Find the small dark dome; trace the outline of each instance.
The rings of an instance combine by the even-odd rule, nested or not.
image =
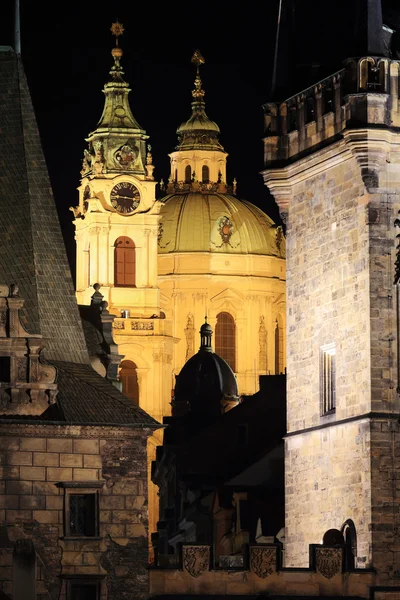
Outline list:
[[[210,334],[211,333],[212,335],[213,331],[211,326],[209,323],[205,322],[201,327],[200,330],[200,334],[201,336]]]
[[[198,353],[188,360],[177,377],[173,405],[173,414],[180,416],[189,412],[194,414],[217,417],[239,403],[239,396],[236,378],[231,368],[226,361],[213,352],[211,345],[212,328],[206,321],[200,329],[201,345]]]

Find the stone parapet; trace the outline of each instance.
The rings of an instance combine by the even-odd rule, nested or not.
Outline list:
[[[345,68],[280,103],[265,103],[264,108],[265,129],[264,148],[264,161],[266,167],[273,164],[284,164],[316,150],[320,147],[333,142],[348,127],[357,127],[370,125],[391,128],[396,128],[400,124],[399,101],[399,61],[378,57],[363,57],[358,59],[350,59],[345,62]]]
[[[343,566],[344,548],[339,546],[332,547],[319,545],[310,545],[310,563],[308,568],[288,569],[281,567],[281,547],[277,545],[258,545],[249,547],[248,565],[237,568],[224,569],[212,568],[210,546],[192,545],[184,545],[182,551],[182,559],[179,567],[173,566],[169,568],[150,568],[150,596],[156,596],[182,594],[201,595],[211,594],[226,595],[256,595],[261,594],[315,596],[356,596],[368,599],[371,587],[374,583],[375,575],[371,570],[361,569],[345,572]]]

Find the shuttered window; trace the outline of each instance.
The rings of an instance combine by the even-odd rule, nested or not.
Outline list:
[[[135,405],[139,405],[139,390],[137,374],[137,365],[132,361],[126,360],[121,362],[121,368],[119,376],[122,385],[122,390],[124,394],[132,400]]]
[[[222,312],[217,315],[217,321],[215,331],[215,352],[225,360],[230,366],[235,373],[236,369],[236,329],[233,317],[228,312]]]
[[[114,260],[114,280],[115,286],[122,287],[136,287],[136,259],[135,244],[129,237],[121,236],[115,241]]]

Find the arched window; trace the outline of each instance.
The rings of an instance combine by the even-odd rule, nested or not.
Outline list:
[[[233,318],[228,312],[222,312],[217,315],[217,319],[215,331],[215,352],[225,360],[230,366],[235,373],[236,367],[236,340],[235,323]]]
[[[202,182],[205,183],[209,183],[209,168],[207,165],[203,165],[202,168]]]
[[[121,236],[115,241],[114,260],[114,285],[120,287],[135,287],[136,283],[136,259],[135,244],[129,237]]]
[[[185,181],[186,183],[190,183],[191,181],[191,166],[189,165],[188,164],[185,168]]]
[[[129,360],[121,361],[121,367],[119,375],[119,378],[122,383],[122,392],[128,397],[132,400],[135,405],[139,405],[139,390],[137,374],[137,367],[135,363]]]
[[[279,374],[283,372],[283,331],[276,319],[275,336],[275,374]]]
[[[356,528],[354,523],[352,519],[347,519],[343,524],[340,530],[344,537],[345,545],[345,559],[346,571],[352,570],[356,567],[357,547],[357,539]]]
[[[175,173],[174,180],[176,184],[178,180],[178,171],[179,170],[175,169]]]

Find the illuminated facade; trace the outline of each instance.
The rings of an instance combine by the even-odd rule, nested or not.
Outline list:
[[[109,82],[105,86],[105,108],[96,130],[90,134],[84,156],[78,206],[74,208],[77,249],[77,295],[79,304],[90,304],[94,283],[99,283],[110,312],[118,315],[114,322],[114,338],[120,354],[124,356],[120,373],[123,391],[159,421],[171,412],[170,404],[176,376],[185,363],[197,350],[197,333],[206,313],[215,332],[215,351],[226,359],[236,374],[240,394],[251,394],[257,391],[259,374],[284,372],[285,284],[285,241],[281,230],[258,207],[235,198],[236,184],[229,190],[226,181],[226,153],[218,140],[219,127],[206,116],[199,66],[204,61],[197,51],[193,57],[197,67],[191,118],[178,128],[179,145],[171,155],[171,170],[166,197],[159,201],[155,197],[154,168],[146,134],[133,117],[128,101],[129,85],[124,81],[120,60],[122,52],[118,45],[112,52],[114,60]],[[150,462],[155,452],[149,451]]]

